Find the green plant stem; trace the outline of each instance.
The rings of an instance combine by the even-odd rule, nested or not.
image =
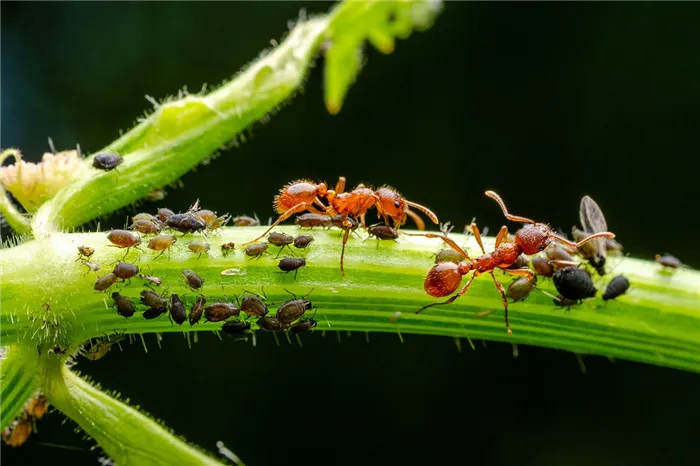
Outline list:
[[[242,242],[258,235],[262,228],[227,228],[212,238],[210,255],[198,258],[185,247],[189,237],[181,238],[170,255],[154,259],[156,252],[131,250],[127,260],[138,264],[148,274],[159,276],[170,293],[179,293],[189,306],[197,294],[186,288],[180,272],[188,267],[206,279],[202,292],[209,300],[230,299],[246,290],[259,292],[262,285],[273,303],[288,299],[285,288],[301,296],[314,288],[310,298],[318,308],[319,329],[394,332],[476,338],[556,348],[581,353],[596,354],[700,372],[700,273],[682,269],[670,276],[660,273],[658,263],[627,258],[610,258],[610,262],[631,281],[632,287],[624,297],[605,303],[599,297],[566,311],[553,305],[551,298],[535,291],[523,302],[509,305],[513,337],[505,335],[500,298],[489,276],[476,278],[468,294],[449,306],[431,308],[416,316],[415,310],[435,300],[426,295],[421,284],[434,259],[430,255],[443,247],[440,240],[402,236],[396,243],[350,237],[346,254],[346,278],[341,278],[339,271],[340,240],[338,231],[314,231],[315,240],[305,253],[308,263],[297,275],[280,273],[273,254],[254,261],[246,258],[241,248],[223,258],[219,246],[226,242]],[[73,349],[84,340],[112,332],[141,333],[219,330],[221,323],[201,323],[193,327],[172,325],[167,316],[151,321],[142,318],[140,312],[128,320],[118,316],[114,308],[106,308],[110,296],[92,290],[96,276],[76,261],[78,245],[85,244],[97,248],[93,261],[104,265],[105,274],[125,252],[107,247],[104,233],[83,234],[55,234],[42,242],[35,241],[5,251],[0,262],[6,273],[0,322],[4,342],[20,342],[32,337],[48,344],[60,343]],[[130,283],[113,287],[136,302],[144,284],[136,277]],[[549,280],[540,280],[541,289],[555,292]],[[473,238],[468,241],[470,254],[478,255]],[[282,232],[299,233],[296,227],[281,227]],[[495,314],[479,319],[476,314],[491,310]],[[468,239],[461,235],[451,235],[461,245]],[[222,275],[222,270],[239,269],[236,275]],[[403,314],[396,323],[390,318],[397,310]],[[493,238],[485,238],[486,249],[493,248]],[[506,286],[511,278],[497,273]],[[44,310],[43,303],[51,302],[51,311]]]
[[[43,390],[51,404],[75,421],[88,435],[95,439],[116,464],[161,465],[220,465],[220,463],[175,437],[163,426],[94,386],[81,378],[65,366],[63,358],[42,359],[41,369],[41,383]]]
[[[2,390],[0,398],[0,428],[4,428],[16,417],[21,413],[27,401],[37,391],[37,382],[36,378],[38,359],[37,349],[23,345],[14,345],[8,349],[0,365],[0,386]]]

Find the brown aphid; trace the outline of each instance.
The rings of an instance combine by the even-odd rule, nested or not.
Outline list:
[[[222,302],[218,302],[209,305],[204,308],[204,317],[206,321],[215,322],[219,322],[227,319],[231,317],[240,315],[240,308],[231,303]]]
[[[189,315],[189,320],[190,326],[197,324],[201,318],[203,314],[204,306],[206,302],[206,298],[203,296],[199,296],[191,307]]]
[[[95,250],[94,248],[87,246],[82,245],[84,246],[78,246],[78,249],[79,255],[78,259],[84,258],[88,259],[94,254]]]
[[[295,223],[301,228],[308,228],[321,227],[328,228],[333,226],[332,216],[311,213],[307,213],[297,216],[295,219]],[[340,219],[340,216],[337,217]]]
[[[314,241],[314,240],[313,236],[307,235],[299,235],[294,238],[293,244],[296,248],[301,249],[303,249],[307,247],[310,243]]]
[[[253,258],[259,258],[267,251],[268,247],[268,243],[253,243],[255,244],[250,244],[245,247],[245,252],[246,256]]]
[[[214,221],[209,224],[208,225],[209,230],[214,231],[226,225],[230,219],[230,215],[227,214],[222,216],[217,217]]]
[[[112,153],[101,153],[94,156],[92,164],[94,168],[100,169],[105,171],[109,171],[115,168],[123,162],[123,158],[121,155]]]
[[[2,431],[2,439],[5,444],[12,447],[19,447],[28,439],[32,432],[32,423],[30,419],[26,417],[24,417],[14,421]]]
[[[156,217],[150,214],[146,213],[139,213],[132,217],[132,222],[143,221],[156,222],[160,222]]]
[[[373,236],[380,240],[395,240],[398,238],[399,234],[397,230],[389,226],[385,225],[373,225],[368,228],[368,233],[369,237]]]
[[[573,306],[580,304],[578,300],[566,298],[560,295],[553,299],[553,303],[557,306],[560,307],[564,307],[568,309]]]
[[[122,248],[130,248],[141,244],[141,239],[139,236],[135,235],[130,232],[125,230],[116,229],[112,231],[107,235],[107,239],[115,246]]]
[[[290,327],[290,331],[295,334],[304,333],[309,331],[317,326],[317,322],[313,319],[302,318],[295,324]]]
[[[280,322],[278,318],[268,315],[257,320],[257,324],[260,329],[264,331],[271,332],[280,332],[284,331],[287,327]]]
[[[151,308],[162,309],[167,309],[167,300],[161,295],[151,290],[142,290],[140,293],[140,301],[145,305]]]
[[[119,278],[113,273],[109,273],[97,279],[94,285],[94,290],[99,291],[104,291],[111,287],[115,283],[116,283]]]
[[[457,263],[461,262],[464,258],[459,252],[452,249],[442,249],[435,254],[436,257],[435,262],[437,264],[441,262],[450,262]]]
[[[176,324],[181,325],[184,323],[187,317],[186,309],[178,294],[173,293],[170,297],[170,315],[172,319]]]
[[[537,275],[551,278],[555,272],[555,268],[551,262],[547,258],[538,256],[532,258],[530,262],[534,271]]]
[[[507,268],[510,269],[516,269],[527,268],[529,263],[529,260],[526,254],[521,254],[518,258],[512,265]]]
[[[224,257],[227,257],[230,252],[235,249],[235,245],[233,242],[229,242],[221,245],[221,250]]]
[[[146,281],[151,283],[157,286],[161,286],[162,285],[162,281],[160,278],[143,274],[139,274],[139,277]]]
[[[504,287],[495,276],[494,270],[498,268],[512,275],[534,279],[534,273],[528,269],[508,269],[518,258],[521,254],[534,255],[543,250],[555,240],[574,247],[579,247],[587,242],[599,237],[614,237],[614,233],[600,232],[592,235],[578,243],[574,243],[554,233],[548,225],[535,222],[528,218],[510,214],[501,198],[494,191],[486,191],[486,195],[498,203],[505,217],[509,220],[526,224],[515,233],[515,243],[504,243],[503,239],[507,236],[507,227],[503,226],[497,235],[494,251],[486,254],[477,225],[472,223],[472,230],[483,254],[472,260],[467,253],[452,240],[443,235],[428,233],[420,236],[440,238],[451,247],[462,254],[465,260],[457,264],[450,262],[443,262],[435,265],[429,270],[424,283],[424,289],[428,295],[436,297],[448,296],[457,290],[462,281],[462,277],[473,271],[474,273],[460,290],[446,301],[430,303],[415,312],[418,313],[432,306],[450,304],[466,293],[475,277],[484,273],[490,274],[495,286],[501,295],[501,301],[504,308],[504,318],[507,334],[511,335],[508,317],[508,302]]]
[[[552,243],[545,249],[545,254],[550,261],[556,261],[573,262],[574,258],[562,247],[556,244]]]
[[[192,290],[197,290],[203,287],[204,281],[198,274],[193,271],[189,269],[182,270],[182,275],[186,283]]]
[[[297,275],[299,268],[306,266],[306,260],[303,258],[288,257],[280,260],[278,264],[279,269],[286,273],[293,271],[295,272],[295,280]]]
[[[113,269],[112,273],[122,280],[126,280],[131,278],[139,273],[138,267],[130,263],[120,262]]]
[[[191,212],[174,214],[167,218],[166,225],[171,228],[179,231],[184,234],[200,231],[206,229],[207,226],[205,222],[199,219]]]
[[[160,222],[165,223],[170,216],[174,215],[173,211],[167,208],[159,208],[157,212],[156,217]]]
[[[196,239],[198,240],[193,240],[188,243],[189,250],[198,255],[198,259],[203,254],[208,252],[210,248],[210,244],[205,241]]]
[[[193,215],[198,219],[205,223],[208,228],[217,218],[217,213],[207,209],[202,209],[204,210],[199,210]]]
[[[662,255],[660,254],[656,254],[655,261],[663,266],[663,267],[671,269],[677,269],[683,265],[681,261],[677,258],[667,253]]]
[[[47,399],[44,394],[40,393],[28,400],[25,406],[25,410],[27,414],[36,420],[41,419],[45,415],[48,410],[49,404]]]
[[[255,215],[255,218],[250,217],[243,215],[232,218],[234,226],[238,227],[255,226],[260,226],[260,220]]]
[[[250,329],[250,323],[246,321],[237,321],[233,321],[225,322],[222,326],[222,331],[226,334],[230,336],[235,338],[236,340],[245,339],[251,334]]]
[[[312,309],[312,303],[305,298],[314,290],[313,289],[301,298],[297,298],[294,294],[286,290],[288,293],[292,294],[293,298],[281,304],[277,309],[276,316],[279,321],[282,325],[287,325],[292,323],[302,317],[306,311]]]
[[[508,287],[506,291],[506,296],[514,301],[512,302],[524,301],[536,285],[535,280],[528,277],[523,276],[516,279],[511,282]]]
[[[116,306],[117,312],[120,316],[127,318],[131,317],[135,313],[136,309],[134,304],[126,297],[117,292],[112,293],[112,298]]]
[[[159,308],[154,307],[147,309],[149,310],[144,311],[142,315],[145,319],[150,320],[157,318],[161,316],[167,312],[167,306],[165,307],[157,307]]]
[[[161,232],[161,227],[153,221],[147,220],[135,220],[129,228],[144,234],[155,234]]]
[[[268,240],[267,238],[268,243],[281,248],[280,251],[285,247],[287,247],[294,242],[294,237],[288,234],[281,232],[273,232],[268,235]]]
[[[240,309],[248,316],[253,316],[264,317],[268,312],[267,306],[259,296],[255,295],[244,296],[241,300],[241,304]]]
[[[152,250],[157,251],[161,251],[161,254],[155,257],[158,257],[171,247],[177,242],[177,238],[175,236],[167,234],[163,234],[154,237],[149,240],[147,247]]]

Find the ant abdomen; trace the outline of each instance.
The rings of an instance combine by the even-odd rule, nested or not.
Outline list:
[[[442,297],[450,295],[458,288],[461,283],[463,274],[462,272],[463,264],[458,264],[451,262],[441,262],[432,267],[426,276],[424,284],[424,288],[427,294],[434,297]]]

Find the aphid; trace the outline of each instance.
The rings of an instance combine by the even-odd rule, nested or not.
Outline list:
[[[569,299],[564,297],[560,295],[560,296],[557,297],[553,299],[553,302],[556,306],[561,307],[569,308],[578,304],[580,300]]]
[[[268,243],[253,243],[255,244],[250,244],[245,247],[245,252],[246,256],[257,258],[261,258],[262,254],[266,252],[268,248]]]
[[[231,303],[222,302],[218,302],[209,305],[204,308],[204,317],[206,321],[215,322],[222,321],[234,316],[239,316],[241,310],[237,306]]]
[[[173,211],[167,208],[159,208],[157,212],[156,217],[160,222],[165,223],[170,216],[174,215]]]
[[[285,233],[281,232],[273,232],[268,235],[268,243],[281,248],[280,251],[294,242],[294,237]]]
[[[226,225],[230,219],[230,215],[227,214],[222,216],[217,217],[214,221],[209,224],[208,225],[209,230],[214,231]]]
[[[192,306],[190,310],[189,316],[189,320],[190,326],[192,326],[199,322],[202,316],[204,310],[204,306],[206,302],[206,298],[200,295]]]
[[[264,331],[271,332],[280,332],[284,331],[287,327],[281,323],[277,317],[270,316],[268,315],[257,320],[257,324],[260,329]]]
[[[306,266],[306,260],[303,258],[287,257],[280,260],[278,264],[278,268],[286,273],[293,271],[295,272],[294,278],[296,279],[299,268]]]
[[[603,300],[607,301],[608,300],[614,299],[622,295],[629,289],[630,283],[626,277],[620,275],[615,277],[608,283],[603,296]]]
[[[84,260],[84,261],[81,262],[87,267],[88,267],[89,271],[96,272],[101,269],[99,264],[89,262]],[[86,274],[88,273],[87,271]]]
[[[186,309],[183,303],[180,298],[177,294],[173,293],[170,297],[170,315],[172,319],[176,324],[181,325],[184,323],[187,317]]]
[[[418,313],[432,306],[449,304],[466,293],[475,277],[483,273],[489,273],[501,297],[502,304],[504,308],[504,318],[507,334],[511,334],[508,318],[508,303],[505,290],[494,274],[494,269],[498,268],[510,274],[534,279],[534,273],[528,269],[506,269],[516,261],[521,254],[533,255],[543,250],[554,240],[577,247],[595,238],[604,237],[614,237],[613,233],[605,232],[597,233],[578,243],[573,243],[555,233],[545,224],[535,222],[531,219],[510,214],[501,198],[494,191],[486,191],[486,195],[498,203],[504,215],[509,220],[526,224],[515,233],[515,243],[502,243],[507,233],[507,227],[503,226],[497,236],[495,244],[496,248],[493,252],[487,254],[483,246],[480,233],[476,224],[472,224],[473,233],[484,255],[472,260],[465,251],[452,240],[442,235],[429,233],[412,235],[440,238],[451,247],[462,254],[465,260],[457,264],[450,262],[442,262],[435,265],[429,270],[424,283],[424,289],[429,296],[442,297],[452,294],[461,285],[462,277],[473,271],[473,275],[460,290],[446,301],[428,304],[415,312]]]
[[[44,394],[39,393],[35,396],[29,399],[25,405],[25,410],[27,414],[36,420],[41,419],[45,415],[48,410],[49,404],[47,399]]]
[[[550,261],[567,262],[574,262],[574,258],[562,247],[558,244],[552,243],[545,250],[545,254]]]
[[[666,268],[677,269],[683,265],[679,259],[667,253],[663,255],[657,254],[655,257],[655,261],[662,265],[662,266]]]
[[[140,301],[145,305],[151,308],[161,309],[165,310],[167,307],[167,300],[161,295],[151,290],[142,290],[140,293]]]
[[[163,234],[154,237],[149,240],[147,247],[152,250],[162,252],[156,258],[163,254],[167,250],[171,247],[177,242],[177,238],[175,236],[167,234]]]
[[[112,346],[125,338],[123,335],[113,335],[105,338],[99,339],[96,343],[92,344],[84,354],[86,358],[93,361],[98,360],[102,358],[108,353]]]
[[[312,303],[305,298],[314,290],[313,289],[301,298],[298,298],[292,293],[287,290],[285,290],[293,296],[293,299],[286,301],[279,306],[276,313],[277,318],[282,325],[286,325],[290,324],[303,316],[306,311],[312,308]]]
[[[355,230],[359,227],[359,222],[349,217],[344,217],[341,215],[334,215],[330,217],[330,221],[332,226],[342,229],[348,228],[351,232]]]
[[[265,316],[268,312],[267,306],[259,296],[255,295],[251,295],[245,296],[241,299],[241,304],[240,308],[242,312],[249,316],[256,316],[261,317]]]
[[[147,213],[139,213],[132,217],[132,220],[134,223],[139,221],[160,222],[158,218],[151,215]]]
[[[78,260],[84,257],[88,259],[94,254],[95,250],[94,248],[87,246],[78,246],[78,250],[79,254]]]
[[[296,248],[301,249],[303,249],[307,247],[310,243],[314,241],[314,240],[313,236],[307,235],[299,235],[294,238],[293,244]]]
[[[318,322],[313,319],[302,318],[295,324],[291,326],[290,331],[295,334],[307,332],[316,327]]]
[[[147,281],[157,286],[161,286],[162,285],[162,281],[160,278],[143,274],[139,274],[139,277],[146,281]]]
[[[189,250],[198,255],[198,259],[203,254],[208,252],[210,248],[210,244],[202,240],[193,240],[188,243]]]
[[[301,228],[307,228],[322,227],[327,228],[333,225],[332,216],[311,213],[307,213],[296,217],[294,222]]]
[[[32,423],[30,419],[26,417],[24,417],[14,421],[2,431],[2,439],[7,446],[16,447],[21,446],[28,439],[32,432]]]
[[[572,300],[580,300],[591,297],[594,297],[597,292],[596,288],[593,284],[591,277],[586,271],[579,268],[571,266],[557,271],[553,277],[554,286],[562,297]]]
[[[507,268],[510,269],[516,269],[527,268],[529,263],[529,259],[526,254],[521,254],[512,265]]]
[[[116,229],[111,231],[107,236],[107,239],[115,246],[121,248],[130,248],[141,244],[141,239],[139,236],[135,235],[128,231]]]
[[[458,251],[451,249],[442,249],[436,253],[436,257],[435,262],[437,264],[441,262],[449,262],[458,263],[463,260],[463,256]]]
[[[95,156],[93,160],[93,167],[99,169],[107,171],[111,170],[115,168],[123,162],[123,159],[119,154],[103,153]]]
[[[260,226],[260,221],[255,214],[255,218],[250,217],[243,215],[232,218],[234,226],[238,227],[253,226]]]
[[[112,272],[115,275],[122,280],[126,280],[131,278],[139,273],[138,267],[129,263],[121,262],[116,264]]]
[[[405,222],[409,207],[414,207],[424,212],[435,224],[439,223],[438,219],[429,209],[405,199],[396,190],[387,186],[381,187],[375,191],[361,184],[349,192],[344,192],[346,181],[344,177],[340,177],[334,191],[329,189],[325,183],[318,184],[305,180],[295,181],[284,186],[274,200],[274,207],[280,216],[269,228],[258,237],[244,244],[254,243],[266,235],[281,222],[295,214],[307,211],[322,215],[339,215],[342,219],[341,225],[345,232],[343,237],[340,262],[341,275],[344,276],[344,258],[345,248],[352,224],[349,219],[363,216],[370,208],[375,207],[379,216],[383,218],[388,227],[390,217],[396,229]],[[329,202],[327,206],[322,203],[320,198],[324,198]]]
[[[536,285],[535,280],[528,277],[522,276],[512,281],[509,285],[506,291],[506,296],[514,301],[512,302],[524,301]]]
[[[222,326],[222,331],[226,334],[235,338],[236,340],[241,339],[247,339],[248,335],[250,335],[250,323],[246,321],[231,321],[225,322]]]
[[[217,213],[210,210],[205,209],[199,210],[194,214],[195,218],[204,222],[206,226],[211,225],[217,218]]]
[[[135,305],[126,297],[117,292],[112,293],[112,298],[116,306],[117,312],[121,316],[127,318],[132,317],[136,310]]]
[[[148,320],[151,320],[159,317],[167,312],[167,307],[153,307],[143,312],[143,317]]]
[[[223,256],[227,257],[230,252],[235,249],[235,244],[232,242],[227,242],[229,243],[222,244],[221,248]]]
[[[94,285],[94,290],[99,291],[104,291],[111,287],[111,286],[118,281],[118,277],[112,273],[109,273],[97,279]]]
[[[387,225],[375,225],[368,228],[368,238],[373,236],[380,240],[395,240],[398,238],[399,234],[397,230]]]
[[[555,273],[555,269],[552,263],[545,257],[538,256],[532,258],[530,262],[535,273],[540,276],[548,277],[552,277]]]
[[[582,239],[587,235],[607,231],[607,225],[606,220],[600,208],[592,198],[586,195],[582,199],[580,205],[580,221],[583,228],[583,232],[573,227],[572,233],[576,242]],[[579,254],[586,259],[596,270],[601,277],[605,274],[606,250],[606,238],[598,238],[587,243],[581,247],[577,248]]]
[[[67,349],[60,346],[60,345],[56,345],[49,351],[52,352],[54,354],[62,354],[60,355],[66,354],[67,350]]]
[[[161,232],[161,227],[153,221],[147,220],[135,220],[129,228],[144,234],[153,234]]]
[[[186,283],[191,289],[195,290],[199,289],[204,285],[204,281],[198,274],[193,271],[189,269],[182,270],[182,275]]]
[[[191,212],[170,215],[165,222],[168,227],[175,229],[184,234],[204,230],[207,226],[205,222],[199,219]]]

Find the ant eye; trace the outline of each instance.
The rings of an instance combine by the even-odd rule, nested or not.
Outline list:
[[[394,202],[395,209],[396,208],[398,209],[400,206],[400,204],[398,200]]]

